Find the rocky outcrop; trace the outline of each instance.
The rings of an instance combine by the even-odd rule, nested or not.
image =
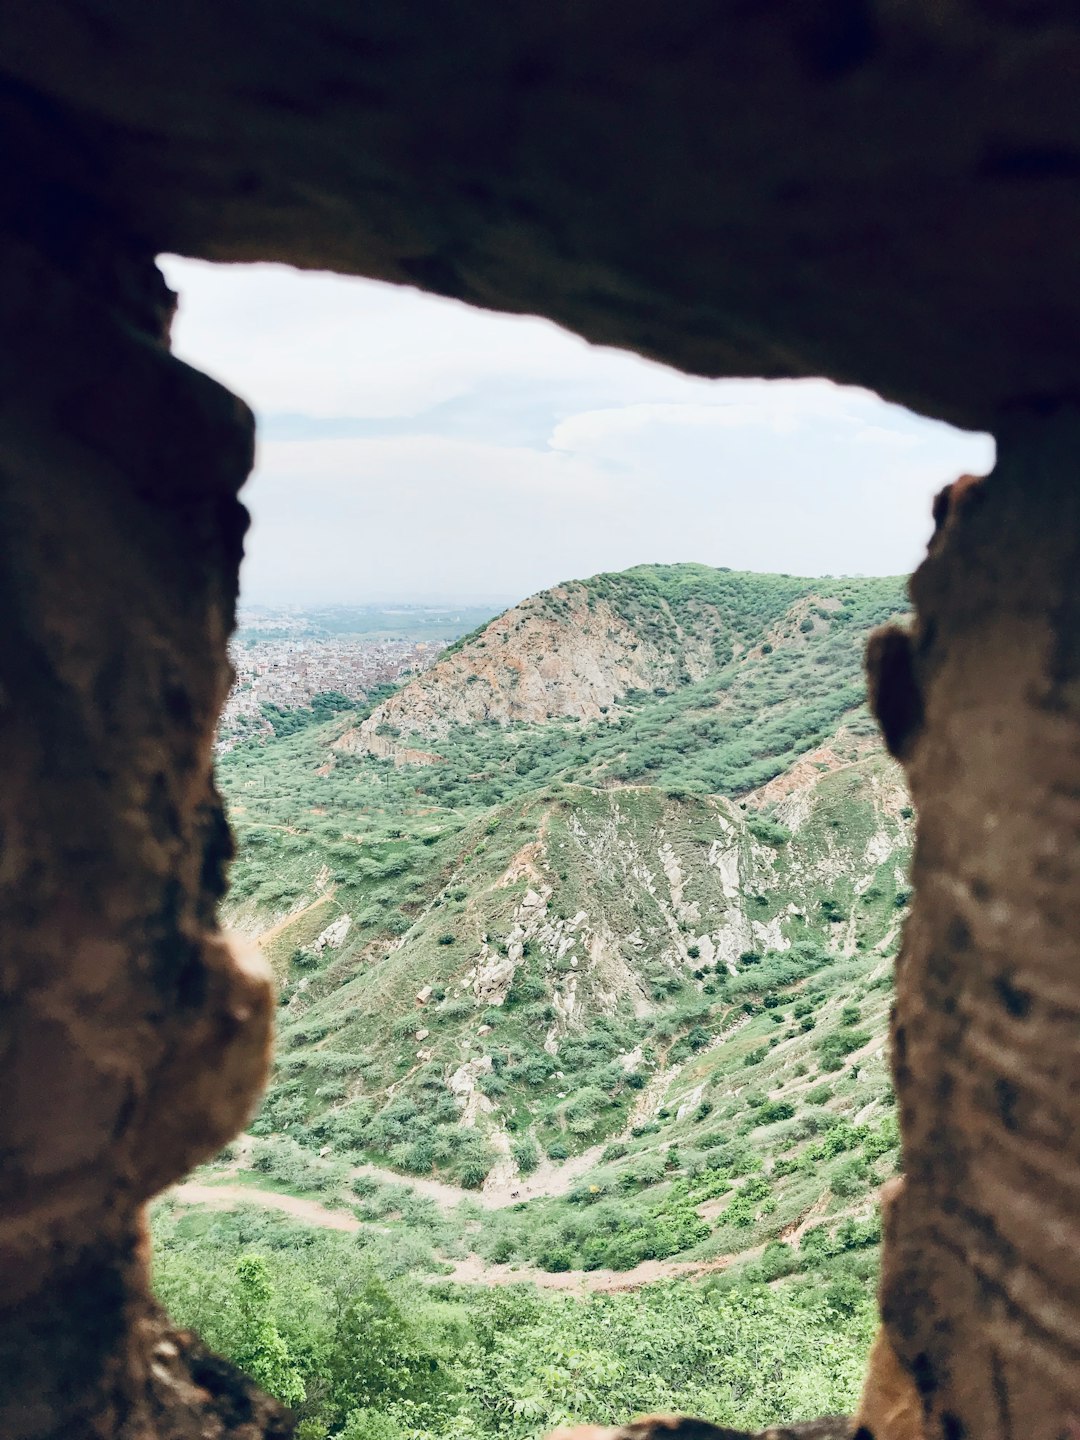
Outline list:
[[[318,955],[325,949],[336,950],[341,947],[348,935],[352,924],[351,916],[344,914],[338,917],[325,928],[316,938],[308,948],[312,954]]]
[[[370,754],[378,757],[392,760],[395,766],[422,766],[440,763],[440,757],[435,753],[407,745],[402,745],[385,735],[376,733],[363,725],[350,727],[330,746],[333,751],[348,754]]]
[[[257,951],[221,935],[214,920],[232,844],[211,774],[214,727],[231,678],[226,656],[245,514],[236,497],[251,458],[252,418],[228,393],[168,356],[156,326],[100,279],[90,288],[18,245],[6,244],[0,267],[0,379],[6,399],[0,419],[0,597],[0,722],[6,771],[0,790],[0,1084],[0,1433],[11,1440],[249,1437],[285,1434],[282,1412],[227,1366],[171,1333],[150,1297],[142,1205],[217,1149],[245,1123],[265,1077],[273,1009],[269,972]],[[153,292],[150,265],[125,271],[125,290]]]
[[[437,758],[409,746],[410,736],[436,740],[456,725],[475,725],[486,721],[538,723],[560,716],[590,722],[611,714],[628,690],[675,685],[682,666],[677,656],[651,642],[605,601],[591,596],[587,584],[575,583],[534,596],[492,621],[481,633],[392,696],[337,745],[341,748],[360,749],[407,763],[406,756],[420,756],[419,764]],[[701,670],[712,659],[708,640],[699,640]]]

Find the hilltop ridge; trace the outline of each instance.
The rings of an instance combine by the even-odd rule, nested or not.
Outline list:
[[[414,764],[437,759],[437,744],[457,726],[538,724],[558,718],[611,723],[624,713],[628,698],[670,693],[727,673],[737,661],[788,648],[805,649],[812,638],[855,619],[856,632],[867,623],[861,611],[875,609],[871,624],[905,608],[899,581],[819,580],[788,576],[764,576],[688,564],[647,566],[565,583],[530,597],[450,647],[436,665],[383,702],[337,741],[338,750],[402,759],[412,749]]]

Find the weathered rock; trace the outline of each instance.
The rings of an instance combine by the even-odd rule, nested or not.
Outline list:
[[[521,948],[519,943],[516,957],[511,955],[504,957],[497,954],[486,953],[478,965],[472,987],[477,1004],[492,1006],[502,1006],[510,990],[521,954]]]
[[[928,1434],[1057,1440],[1080,1411],[1080,1062],[1075,1033],[1080,1010],[1080,499],[1076,481],[1080,412],[1063,406],[1057,413],[1002,423],[998,469],[981,484],[956,487],[938,506],[938,532],[912,584],[918,619],[912,636],[888,631],[873,651],[875,701],[884,731],[906,768],[920,819],[914,868],[915,902],[898,966],[892,1059],[902,1121],[907,1179],[888,1216],[881,1304],[889,1338],[930,1416]]]
[[[425,764],[438,757],[408,747],[409,737],[436,742],[456,724],[470,725],[486,721],[538,723],[561,715],[589,721],[601,720],[630,689],[677,684],[687,661],[648,639],[605,601],[590,597],[586,587],[576,582],[532,597],[493,620],[475,641],[463,645],[388,699],[337,743],[341,747],[400,758],[420,754]],[[712,649],[702,640],[698,643],[697,671],[713,661]],[[405,738],[403,742],[387,740],[388,727]]]
[[[0,792],[0,981],[3,1071],[0,1124],[0,1432],[6,1437],[261,1435],[275,1407],[252,1399],[242,1423],[217,1412],[213,1394],[188,1383],[185,1361],[161,1384],[153,1357],[163,1325],[149,1298],[140,1210],[144,1201],[216,1151],[245,1122],[264,1079],[273,1009],[269,973],[257,952],[218,934],[214,914],[232,844],[212,779],[213,728],[230,680],[226,652],[245,515],[236,498],[251,457],[251,417],[226,391],[169,357],[156,330],[142,333],[104,284],[93,291],[23,247],[7,244],[0,267],[0,597],[0,735],[6,768]],[[131,267],[125,287],[153,292],[153,268]],[[252,1394],[248,1381],[234,1380],[236,1395]]]
[[[545,314],[601,343],[627,346],[699,374],[826,375],[871,386],[920,410],[987,427],[1008,403],[1080,393],[1080,191],[1075,184],[1080,146],[1074,63],[1080,20],[1068,0],[778,0],[762,5],[576,3],[439,8],[421,0],[354,8],[329,0],[184,4],[163,24],[134,0],[9,0],[0,13],[0,75],[11,78],[4,123],[16,166],[6,165],[8,212],[106,213],[143,248],[232,260],[274,260],[410,283],[489,307]]]
[[[344,914],[338,917],[326,927],[312,943],[311,948],[312,953],[319,954],[325,949],[335,950],[339,948],[347,937],[351,927],[351,916]]]

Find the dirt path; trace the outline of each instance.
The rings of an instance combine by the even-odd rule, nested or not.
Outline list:
[[[635,1101],[620,1134],[590,1147],[579,1155],[557,1163],[545,1157],[531,1175],[495,1179],[478,1190],[467,1190],[432,1177],[409,1175],[370,1163],[354,1166],[349,1173],[352,1178],[367,1177],[387,1185],[404,1186],[432,1200],[444,1211],[450,1211],[466,1201],[486,1210],[503,1209],[525,1201],[565,1196],[578,1181],[601,1163],[604,1151],[612,1141],[629,1139],[635,1126],[653,1117],[685,1067],[682,1063],[655,1072]],[[712,1039],[708,1049],[721,1045],[749,1023],[749,1017],[742,1018]],[[238,1138],[239,1153],[232,1169],[233,1174],[251,1148],[251,1137],[245,1135]],[[328,892],[320,900],[287,918],[281,925],[291,922],[328,898],[332,892]],[[214,1192],[225,1187],[209,1187]],[[275,932],[267,931],[263,940]]]
[[[210,1185],[186,1181],[168,1192],[170,1199],[186,1205],[200,1205],[215,1209],[233,1209],[239,1204],[250,1204],[280,1211],[315,1227],[354,1233],[365,1227],[348,1211],[331,1209],[312,1200],[241,1185]]]
[[[289,913],[273,925],[259,934],[256,938],[256,942],[260,948],[265,948],[267,944],[301,918],[331,900],[335,892],[332,886],[308,905]]]
[[[367,1177],[384,1184],[407,1188],[434,1201],[442,1210],[450,1211],[466,1199],[489,1208],[496,1208],[491,1204],[486,1205],[482,1191],[468,1191],[437,1179],[413,1175],[405,1176],[399,1172],[372,1164],[361,1164],[351,1169],[350,1176],[354,1178]]]
[[[545,1158],[531,1175],[497,1180],[477,1190],[467,1190],[433,1178],[408,1175],[372,1164],[357,1165],[350,1173],[354,1176],[367,1176],[386,1184],[404,1185],[433,1200],[444,1210],[449,1210],[466,1201],[487,1210],[502,1209],[530,1200],[565,1196],[575,1183],[599,1164],[608,1142],[602,1142],[571,1158],[557,1163]],[[674,1069],[657,1078],[670,1082],[676,1074]],[[612,1138],[624,1138],[629,1132],[629,1126],[622,1136]]]
[[[460,1284],[495,1286],[529,1283],[546,1290],[582,1294],[627,1292],[667,1279],[697,1277],[726,1270],[735,1264],[760,1258],[766,1246],[761,1244],[734,1254],[719,1256],[704,1261],[650,1260],[624,1271],[604,1269],[549,1272],[527,1264],[494,1264],[475,1254],[452,1263],[450,1274],[441,1277]],[[366,1227],[349,1213],[330,1209],[315,1201],[239,1185],[210,1185],[188,1182],[173,1188],[169,1197],[180,1203],[228,1210],[245,1202],[278,1210],[314,1227],[354,1233]],[[782,1240],[798,1242],[807,1228],[823,1217],[828,1195],[823,1195],[807,1212],[780,1233]],[[834,1221],[871,1212],[865,1200],[827,1217]]]
[[[502,1180],[478,1190],[467,1190],[430,1177],[408,1175],[372,1164],[361,1164],[349,1173],[354,1177],[366,1176],[388,1185],[404,1186],[433,1200],[442,1210],[449,1211],[466,1201],[486,1210],[506,1208],[525,1201],[566,1195],[579,1179],[598,1164],[605,1146],[600,1144],[560,1164],[545,1160],[531,1176]]]
[[[431,1199],[447,1212],[466,1200],[486,1210],[502,1209],[530,1200],[565,1196],[576,1182],[598,1165],[609,1141],[604,1141],[565,1161],[555,1162],[545,1157],[531,1175],[492,1179],[479,1190],[466,1190],[449,1183],[432,1178],[404,1174],[369,1163],[355,1167],[350,1173],[355,1177],[366,1176],[386,1184],[403,1185]],[[623,1132],[614,1139],[628,1139],[632,1126],[660,1105],[662,1097],[683,1067],[677,1066],[653,1076],[633,1107]]]
[[[719,1257],[703,1262],[647,1261],[627,1271],[604,1270],[549,1272],[530,1265],[491,1264],[475,1254],[453,1263],[449,1275],[432,1278],[451,1280],[455,1283],[494,1286],[530,1283],[547,1290],[576,1293],[612,1293],[631,1290],[668,1278],[693,1276],[724,1270],[736,1261],[756,1257],[764,1248],[759,1246],[736,1255]],[[315,1201],[239,1185],[206,1185],[188,1181],[169,1191],[169,1198],[181,1204],[205,1206],[216,1209],[231,1209],[246,1203],[277,1210],[314,1227],[353,1233],[367,1227],[347,1212],[329,1209]]]

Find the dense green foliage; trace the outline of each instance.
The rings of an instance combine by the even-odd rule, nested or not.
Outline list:
[[[786,1267],[773,1260],[759,1273],[697,1285],[664,1284],[633,1294],[550,1299],[523,1285],[485,1292],[437,1283],[424,1290],[382,1278],[363,1249],[344,1237],[323,1235],[245,1213],[216,1220],[191,1238],[164,1212],[157,1218],[155,1260],[158,1291],[179,1322],[197,1327],[211,1344],[243,1364],[297,1408],[304,1440],[331,1435],[349,1440],[479,1440],[484,1437],[526,1440],[556,1425],[586,1420],[611,1424],[637,1412],[682,1410],[745,1427],[849,1408],[854,1402],[874,1315],[860,1257],[832,1259],[822,1250],[811,1270],[777,1290],[762,1282]]]

